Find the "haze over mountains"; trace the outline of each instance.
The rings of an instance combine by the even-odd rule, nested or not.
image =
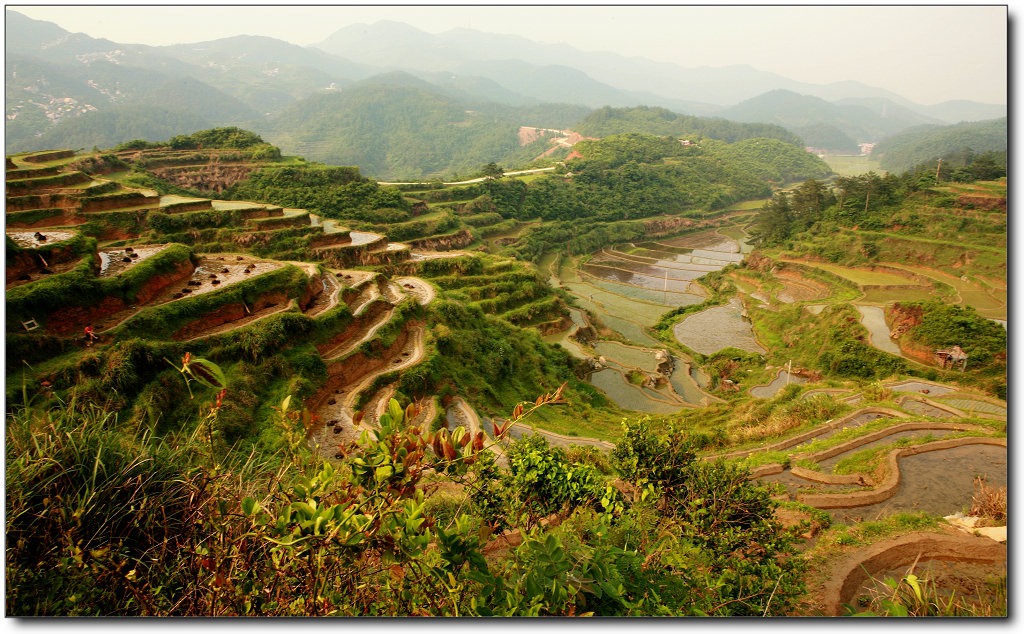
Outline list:
[[[440,143],[438,129],[470,128],[487,138],[460,133],[458,143],[471,148],[465,162],[496,160],[514,153],[513,138],[497,139],[525,125],[566,129],[595,108],[648,105],[690,115],[722,117],[736,121],[778,124],[805,138],[807,145],[845,151],[919,125],[984,120],[1005,116],[1006,106],[959,100],[924,107],[886,90],[847,80],[816,86],[745,66],[691,68],[610,53],[585,52],[565,45],[540,44],[521,37],[458,29],[435,35],[395,21],[345,27],[312,48],[260,36],[239,36],[207,42],[156,47],[99,40],[6,10],[6,148],[8,152],[59,146],[105,147],[135,138],[166,140],[168,123],[187,126],[174,134],[217,125],[239,125],[260,133],[287,153],[302,151],[310,159],[366,165],[369,175],[396,174],[385,155],[369,160],[381,130],[389,130],[388,144],[398,148],[431,125],[431,143]],[[458,167],[423,150],[426,174]],[[429,104],[405,115],[386,104],[390,101]],[[348,126],[345,134],[336,134],[339,125]]]

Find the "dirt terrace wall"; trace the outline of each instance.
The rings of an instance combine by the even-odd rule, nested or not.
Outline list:
[[[174,270],[169,272],[157,275],[152,278],[144,285],[135,298],[135,303],[139,305],[148,303],[170,285],[176,285],[191,277],[195,269],[193,264],[190,259],[186,259],[177,263]]]
[[[96,323],[109,316],[124,311],[129,307],[127,303],[116,297],[108,296],[95,305],[86,307],[80,306],[68,306],[55,311],[46,317],[46,332],[60,336],[78,335],[86,325]],[[134,299],[135,305],[147,303],[169,285],[177,283],[191,276],[194,268],[190,260],[184,260],[178,263],[175,270],[164,274],[154,276],[144,284]]]
[[[259,208],[255,208],[239,210],[239,217],[243,220],[276,217],[282,217],[284,214],[284,209],[280,207],[263,207]]]
[[[183,203],[179,203],[166,206],[160,207],[159,211],[170,214],[183,213],[197,211],[208,211],[212,209],[212,205],[210,200],[202,200],[202,201]]]
[[[246,226],[252,229],[266,231],[292,227],[310,226],[310,219],[308,215],[300,215],[287,217],[266,215],[267,219],[260,222],[246,223]]]
[[[320,354],[324,354],[351,338],[355,333],[373,323],[385,312],[392,308],[386,301],[373,301],[340,332],[334,335],[329,339],[323,343],[316,345],[316,349]]]
[[[27,273],[38,270],[43,266],[38,251],[19,251],[14,257],[13,261],[8,261],[6,269],[6,282],[9,283]],[[70,261],[80,259],[72,246],[66,246],[49,251],[45,257],[47,264],[51,266]]]
[[[928,452],[978,444],[1006,447],[1006,438],[976,437],[963,437],[896,449],[888,454],[886,462],[886,477],[877,487],[869,491],[854,492],[845,494],[797,494],[797,501],[820,509],[835,508],[848,508],[876,504],[894,496],[899,486],[901,477],[898,462],[900,458]]]
[[[68,149],[37,153],[32,155],[21,157],[24,161],[32,163],[41,163],[59,159],[70,158],[74,156],[74,150]]]
[[[310,240],[309,245],[313,249],[328,246],[336,246],[351,243],[351,237],[347,231],[343,231],[332,233],[325,233],[315,237]]]
[[[425,250],[440,251],[446,251],[461,248],[470,244],[473,240],[472,235],[467,228],[450,235],[425,238],[413,240],[407,242],[411,247]]]
[[[323,277],[320,273],[311,276],[308,284],[302,295],[297,302],[300,310],[304,312],[313,302],[315,298],[324,291]]]
[[[374,266],[391,264],[401,262],[409,259],[411,251],[408,247],[404,249],[394,250],[371,251],[362,253],[359,258],[359,264],[363,266]]]
[[[61,208],[77,208],[78,204],[78,200],[74,197],[64,194],[45,193],[20,196],[7,196],[5,203],[5,208],[7,212],[16,211],[23,211],[40,209]]]
[[[156,208],[159,204],[160,200],[160,196],[145,196],[141,194],[137,196],[123,197],[114,197],[91,200],[84,203],[80,210],[84,212],[96,212],[127,207],[137,207],[145,205],[152,205]]]
[[[930,533],[913,533],[883,541],[848,555],[833,565],[824,588],[825,600],[822,613],[827,616],[840,616],[844,614],[842,605],[852,603],[858,589],[870,576],[874,577],[887,571],[910,564],[919,558],[923,561],[936,560],[975,562],[1005,562],[1007,557],[1007,546],[987,538],[970,535],[945,535]]]
[[[390,356],[404,347],[418,322],[410,321],[404,327],[390,347],[381,350],[379,339],[373,342],[376,357],[367,356],[364,352],[359,351],[339,361],[328,365],[328,378],[325,384],[312,396],[306,400],[305,405],[310,411],[317,411],[323,406],[327,399],[334,395],[335,390],[343,386],[354,384],[364,377],[385,367]]]
[[[53,166],[48,167],[30,168],[18,168],[16,165],[13,169],[9,167],[5,177],[8,181],[13,180],[31,178],[36,178],[46,176],[51,176],[57,174],[57,168]]]
[[[208,330],[224,324],[244,318],[252,312],[257,312],[269,307],[288,302],[289,298],[285,291],[276,291],[260,295],[247,312],[245,303],[239,302],[227,304],[197,320],[191,322],[177,331],[171,338],[179,341],[193,338]]]
[[[345,268],[351,266],[361,265],[365,254],[374,249],[388,242],[386,237],[380,236],[379,238],[369,242],[355,246],[344,246],[348,243],[343,243],[335,247],[325,247],[314,250],[313,255],[334,268]]]

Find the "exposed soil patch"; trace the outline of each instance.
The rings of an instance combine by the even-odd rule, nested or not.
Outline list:
[[[421,279],[414,277],[400,277],[393,280],[399,284],[404,292],[415,298],[418,303],[425,306],[429,304],[435,297],[436,293],[432,285]]]
[[[162,303],[175,300],[187,296],[194,296],[215,291],[241,281],[255,277],[268,272],[283,268],[285,264],[273,261],[261,260],[247,256],[225,254],[216,256],[207,256],[200,258],[199,263],[189,280],[180,287],[171,287],[155,299],[153,303]]]
[[[323,276],[318,284],[322,289],[314,296],[311,303],[307,305],[304,311],[309,317],[314,317],[336,306],[340,300],[341,285],[337,279],[333,274],[328,272]]]
[[[931,561],[952,562],[952,566],[927,566],[924,572],[929,568],[938,573],[935,577],[937,583],[948,591],[958,587],[975,592],[995,575],[1005,574],[1006,546],[987,538],[961,534],[914,533],[877,543],[867,548],[851,553],[832,564],[824,585],[811,589],[821,615],[838,616],[845,614],[844,604],[858,604],[857,597],[867,591],[865,585],[871,583],[870,578],[882,579],[886,576],[903,576],[917,562],[915,567]]]
[[[200,338],[228,332],[242,327],[288,309],[290,304],[287,297],[284,293],[279,292],[265,295],[260,297],[251,309],[239,303],[226,305],[216,311],[205,316],[201,319],[189,324],[174,335],[174,339],[184,341],[190,341]]]

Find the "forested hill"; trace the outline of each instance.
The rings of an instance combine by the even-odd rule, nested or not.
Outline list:
[[[891,172],[900,172],[911,170],[914,166],[948,154],[969,149],[975,153],[983,153],[991,151],[1001,152],[1007,150],[1007,118],[1003,118],[987,121],[962,123],[950,126],[928,126],[904,132],[885,139],[874,148],[871,156],[879,158],[881,167]]]
[[[573,130],[585,136],[600,138],[617,134],[634,133],[678,136],[703,136],[728,142],[733,142],[751,138],[773,138],[802,147],[803,143],[798,136],[778,125],[757,123],[740,123],[719,118],[705,118],[681,114],[659,107],[638,106],[630,108],[620,108],[606,107],[595,110],[574,126]]]
[[[358,165],[365,174],[378,178],[418,179],[466,172],[492,161],[507,165],[524,165],[549,148],[548,142],[542,139],[524,147],[520,147],[517,134],[522,121],[527,120],[540,125],[566,122],[562,112],[568,110],[571,119],[581,111],[577,106],[551,106],[546,111],[554,114],[546,117],[541,107],[484,108],[426,88],[427,83],[414,80],[400,83],[374,81],[361,83],[341,92],[318,95],[301,101],[268,120],[253,127],[288,154],[299,154],[309,159],[336,165]]]

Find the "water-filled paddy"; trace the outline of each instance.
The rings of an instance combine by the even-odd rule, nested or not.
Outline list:
[[[1002,416],[1007,416],[1007,409],[1000,405],[982,400],[963,397],[950,397],[942,399],[942,402],[967,412],[975,411]]]
[[[685,293],[690,290],[690,280],[694,280],[704,275],[708,271],[672,271],[666,277],[663,269],[659,269],[621,262],[617,264],[604,264],[591,262],[581,266],[581,272],[609,281],[643,287],[649,289]],[[645,268],[647,272],[642,271],[641,267]],[[627,266],[617,266],[622,263]]]
[[[984,477],[988,486],[999,488],[1007,485],[1006,448],[992,445],[969,445],[951,449],[928,452],[902,458],[899,462],[901,477],[899,488],[894,496],[878,504],[832,511],[833,516],[840,521],[856,521],[871,520],[901,512],[924,511],[930,514],[942,516],[964,511],[970,508],[975,490],[974,481],[975,477]]]
[[[895,392],[914,392],[928,394],[932,396],[946,394],[955,390],[946,386],[911,380],[890,384],[884,386]]]
[[[833,457],[818,462],[821,472],[829,473],[842,461],[859,453],[871,450],[880,447],[889,447],[896,448],[897,441],[931,438],[938,439],[953,433],[955,430],[934,430],[921,429],[899,432],[895,433],[865,444]]]
[[[165,249],[168,245],[145,245],[147,246],[129,247],[131,251],[126,248],[112,249],[103,249],[98,251],[101,262],[100,277],[109,277],[118,275],[140,262]]]
[[[900,348],[889,336],[890,330],[885,321],[884,311],[881,307],[857,305],[857,308],[862,317],[861,322],[868,331],[871,344],[883,351],[899,356],[902,355]]]
[[[665,312],[675,307],[699,303],[704,300],[704,296],[688,292],[656,290],[648,288],[618,283],[584,274],[587,283],[592,285],[628,298],[663,306]],[[690,285],[689,289],[693,290],[695,285]]]
[[[599,341],[593,346],[597,354],[626,366],[643,370],[649,372],[655,372],[658,365],[652,350],[644,350],[611,341]]]
[[[674,368],[670,378],[670,382],[675,392],[684,400],[689,403],[696,405],[703,405],[708,396],[701,392],[699,387],[691,373],[689,364],[674,356]]]
[[[565,285],[578,299],[581,305],[587,303],[599,307],[601,311],[614,317],[621,316],[638,322],[644,325],[650,326],[657,322],[663,314],[672,308],[666,305],[656,304],[632,300],[624,296],[592,285],[580,283],[570,283]]]
[[[644,393],[628,382],[620,371],[612,369],[606,369],[591,374],[590,382],[608,395],[611,400],[624,409],[660,414],[668,414],[681,410],[682,406],[674,405],[646,397]]]
[[[667,239],[657,240],[656,244],[677,248],[700,249],[728,253],[738,253],[740,249],[737,242],[712,230]]]
[[[76,232],[70,231],[56,231],[44,229],[36,231],[9,231],[5,234],[22,248],[36,248],[70,239],[76,235]],[[36,238],[36,234],[44,235],[45,240],[40,240]]]
[[[356,231],[352,231],[349,233],[351,240],[351,246],[357,246],[373,242],[381,238],[381,235],[373,233]]]
[[[903,409],[918,415],[939,418],[949,418],[954,415],[942,409],[921,401],[913,400],[905,400],[902,404]]]
[[[727,305],[713,307],[687,317],[674,326],[673,333],[679,342],[702,354],[712,354],[727,347],[732,347],[755,353],[763,353],[767,351],[755,340],[750,323],[742,317],[743,307],[739,299],[733,298]]]

